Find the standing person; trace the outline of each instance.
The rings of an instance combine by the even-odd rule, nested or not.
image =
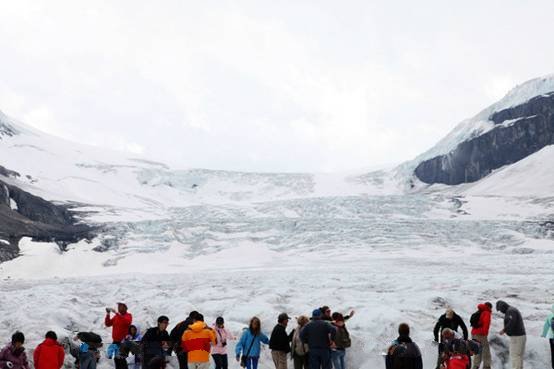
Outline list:
[[[52,331],[48,331],[45,336],[45,340],[37,346],[33,354],[35,369],[59,369],[63,366],[65,355],[64,347],[58,343],[56,333]]]
[[[552,368],[554,369],[554,304],[550,313],[546,319],[543,330],[542,337],[548,338],[550,343],[551,354]]]
[[[196,319],[199,314],[197,311],[191,311],[188,316],[185,320],[180,322],[171,330],[170,335],[171,341],[178,360],[179,365],[179,369],[188,369],[187,353],[184,349],[182,345],[182,336],[189,326],[196,322]]]
[[[513,369],[523,369],[523,359],[526,342],[526,333],[522,316],[518,309],[507,304],[506,302],[499,300],[496,304],[496,310],[504,314],[504,328],[498,333],[501,335],[507,334],[510,339],[510,357]]]
[[[336,330],[330,323],[324,320],[320,309],[317,309],[312,312],[312,321],[305,326],[300,333],[300,337],[303,342],[308,344],[310,354],[309,357],[310,369],[331,369],[331,361],[330,352],[331,342],[335,340]]]
[[[112,335],[113,343],[119,347],[128,333],[130,325],[132,324],[132,315],[128,312],[128,308],[126,304],[120,301],[117,305],[117,310],[110,308],[106,308],[105,325],[108,327],[112,327]],[[116,369],[128,369],[126,358],[116,355],[114,361]],[[113,317],[111,317],[111,313],[115,313]]]
[[[410,337],[410,328],[408,324],[403,323],[399,325],[398,332],[399,335],[397,339],[393,341],[387,350],[386,363],[386,369],[422,369],[423,365],[421,353],[418,346]]]
[[[82,342],[77,346],[69,345],[71,346],[70,353],[76,358],[79,369],[96,369],[96,366],[100,358],[99,348],[103,346],[101,337],[97,334],[93,332],[78,332],[76,336],[73,340]]]
[[[24,334],[18,331],[12,335],[11,342],[3,348],[0,352],[0,369],[30,369],[24,347],[23,345],[25,340]]]
[[[309,365],[308,359],[309,357],[309,349],[307,344],[303,343],[300,337],[300,333],[303,328],[307,325],[310,319],[306,316],[303,315],[297,318],[297,327],[293,329],[289,336],[291,341],[291,349],[293,360],[294,365],[294,369],[308,369]]]
[[[483,365],[483,369],[491,369],[492,362],[489,342],[488,337],[491,322],[492,306],[493,305],[489,302],[477,305],[478,311],[472,315],[470,321],[472,328],[471,332],[472,338],[480,343],[481,349],[479,354],[475,355],[473,360],[472,369],[479,369],[482,361]]]
[[[209,362],[211,346],[216,344],[216,337],[214,331],[207,326],[204,322],[204,317],[199,313],[196,318],[196,322],[189,326],[183,335],[182,340],[184,350],[187,351],[188,369],[209,369]]]
[[[246,367],[248,369],[257,369],[261,350],[261,344],[269,344],[269,339],[261,330],[261,323],[259,317],[253,317],[250,321],[249,326],[243,333],[235,348],[236,358],[242,367]]]
[[[165,358],[169,349],[170,338],[167,329],[169,322],[169,317],[161,315],[157,320],[157,326],[148,329],[143,336],[141,341],[143,356],[143,362],[145,366],[148,366],[151,360],[156,357],[160,357]]]
[[[269,343],[269,347],[271,350],[272,358],[276,369],[287,369],[287,354],[291,351],[290,344],[290,340],[286,330],[290,317],[285,313],[283,313],[278,316],[278,323],[274,328],[271,334]]]
[[[216,337],[217,342],[215,346],[213,346],[212,353],[212,357],[214,360],[215,365],[215,369],[228,369],[228,364],[227,345],[229,340],[233,340],[234,338],[230,331],[228,331],[225,327],[224,317],[218,317],[213,327]]]
[[[336,334],[335,339],[332,345],[331,358],[333,365],[333,369],[346,369],[345,362],[346,349],[351,347],[351,340],[350,335],[345,325],[345,319],[343,315],[336,312],[332,314],[333,320],[333,324],[336,330]]]
[[[141,356],[140,358],[141,350],[141,342],[143,337],[138,327],[132,324],[129,328],[129,334],[125,338],[124,342],[122,343],[120,352],[121,352],[123,356],[127,357],[129,353],[135,355],[127,359],[127,363],[132,365],[133,369],[140,369],[141,365]]]

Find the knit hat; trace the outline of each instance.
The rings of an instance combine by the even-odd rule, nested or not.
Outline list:
[[[320,318],[322,314],[321,309],[318,308],[318,309],[313,310],[312,314],[312,318]]]

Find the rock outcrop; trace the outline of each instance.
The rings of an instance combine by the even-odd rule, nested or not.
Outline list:
[[[422,181],[429,184],[438,183],[454,185],[476,181],[488,175],[494,170],[518,161],[540,150],[546,146],[554,144],[554,92],[538,96],[520,105],[493,113],[489,118],[495,125],[492,129],[479,136],[461,143],[452,151],[445,155],[438,156],[422,162],[415,168],[415,175]]]
[[[30,237],[36,241],[55,242],[62,248],[71,243],[77,242],[83,239],[91,239],[94,235],[95,229],[88,225],[79,223],[72,214],[68,206],[56,204],[36,196],[0,180],[0,262],[12,259],[18,256],[19,252],[18,242],[23,237]],[[10,205],[11,200],[17,204],[17,210],[12,209]]]

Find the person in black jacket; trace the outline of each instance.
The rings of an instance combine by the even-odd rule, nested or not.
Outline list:
[[[454,310],[449,307],[444,314],[440,316],[435,326],[433,331],[434,337],[435,342],[439,343],[437,364],[436,368],[438,369],[441,365],[442,357],[445,345],[442,345],[443,341],[443,330],[448,329],[457,332],[460,327],[463,332],[463,336],[464,340],[468,340],[468,330],[463,320],[460,316],[456,314]]]
[[[181,345],[182,337],[187,328],[191,325],[196,322],[199,314],[197,311],[191,311],[189,315],[185,320],[180,322],[172,329],[170,333],[170,337],[173,349],[176,353],[179,365],[179,369],[188,369],[188,355],[183,349]]]
[[[291,351],[290,344],[290,339],[286,331],[286,328],[290,319],[290,317],[285,313],[283,313],[278,316],[278,324],[274,328],[270,337],[269,346],[276,369],[287,369],[287,354]]]
[[[403,323],[399,325],[398,331],[399,336],[387,350],[386,363],[386,369],[422,369],[423,365],[421,353],[419,348],[416,343],[413,342],[409,336],[410,330],[408,324]]]
[[[151,360],[156,357],[163,357],[167,356],[171,339],[167,331],[167,327],[169,323],[169,318],[165,316],[160,316],[157,321],[157,327],[154,327],[147,330],[143,337],[141,342],[143,351],[143,364],[148,367]]]
[[[440,316],[434,328],[434,338],[435,342],[439,342],[439,339],[443,329],[448,328],[456,332],[458,331],[458,328],[462,328],[464,340],[468,340],[468,330],[463,320],[460,316],[455,313],[453,309],[447,309],[446,313]]]

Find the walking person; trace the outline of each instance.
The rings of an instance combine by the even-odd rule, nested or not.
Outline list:
[[[148,329],[143,336],[141,342],[143,357],[143,362],[145,366],[149,366],[150,361],[156,357],[160,357],[164,358],[168,355],[168,351],[170,347],[170,338],[167,329],[169,322],[169,318],[163,315],[157,318],[157,326]]]
[[[291,341],[291,349],[294,367],[294,369],[308,369],[309,365],[308,359],[309,357],[309,349],[307,344],[302,342],[300,338],[300,333],[303,328],[308,324],[309,318],[303,315],[297,318],[297,327],[293,329],[289,336]]]
[[[418,346],[410,337],[410,328],[408,324],[403,323],[398,326],[398,338],[394,340],[387,350],[386,363],[386,369],[422,369],[423,365],[421,353]]]
[[[48,331],[45,336],[45,340],[36,347],[33,354],[33,361],[35,369],[59,369],[64,365],[65,352],[63,346],[58,343],[56,333],[52,331]]]
[[[259,318],[253,317],[250,321],[249,326],[243,333],[235,348],[236,358],[242,367],[246,367],[248,369],[257,369],[261,350],[261,344],[269,344],[269,339],[261,330],[261,323]]]
[[[216,337],[214,331],[205,324],[204,317],[199,313],[196,318],[196,322],[189,326],[183,335],[182,340],[183,347],[187,353],[188,369],[209,369],[210,364],[209,362],[210,358],[211,346],[216,344]]]
[[[336,330],[336,335],[331,347],[331,358],[334,369],[346,369],[345,362],[346,349],[351,347],[351,340],[350,335],[345,325],[345,319],[343,315],[336,312],[332,314],[333,321],[333,325]]]
[[[182,336],[189,326],[196,322],[199,313],[193,310],[185,320],[180,322],[171,330],[170,334],[171,342],[172,340],[173,349],[176,353],[179,365],[179,369],[188,369],[187,353],[184,349],[182,343]]]
[[[231,332],[225,328],[225,323],[223,317],[218,317],[213,327],[216,337],[217,343],[213,346],[212,351],[212,357],[214,361],[215,365],[215,369],[228,369],[228,360],[227,347],[228,341],[233,340],[234,338]]]
[[[476,354],[473,359],[472,369],[479,369],[482,362],[483,366],[483,369],[491,369],[491,365],[492,363],[490,347],[488,337],[491,322],[492,308],[492,304],[489,302],[477,305],[477,311],[471,317],[470,321],[472,328],[471,332],[472,338],[480,343],[480,353]]]
[[[523,360],[526,342],[526,332],[522,316],[519,310],[500,300],[496,304],[496,310],[504,314],[504,328],[498,333],[502,335],[506,334],[510,339],[510,345],[509,349],[510,353],[510,358],[513,369],[523,369]]]
[[[18,331],[13,334],[11,338],[11,342],[3,348],[0,352],[0,369],[30,369],[25,350],[24,346],[25,338],[24,334]]]
[[[336,330],[330,323],[324,320],[320,309],[319,308],[312,311],[312,320],[304,327],[300,333],[301,340],[309,346],[309,357],[310,369],[331,369],[331,355],[330,351],[331,343],[335,340]]]
[[[291,350],[290,345],[290,340],[286,330],[290,317],[285,313],[283,313],[278,316],[278,323],[274,328],[271,334],[269,343],[269,347],[271,351],[272,358],[276,369],[287,369],[287,358],[288,354]]]
[[[548,338],[549,339],[551,354],[552,368],[554,369],[554,304],[550,313],[546,319],[543,330],[542,337]]]
[[[132,324],[132,315],[128,312],[128,308],[126,304],[120,301],[117,305],[117,310],[112,308],[106,308],[105,323],[106,327],[112,327],[112,337],[113,343],[119,347],[128,333],[130,325]],[[115,367],[117,369],[128,369],[126,358],[116,355],[114,359]],[[112,312],[115,316],[111,317]]]

